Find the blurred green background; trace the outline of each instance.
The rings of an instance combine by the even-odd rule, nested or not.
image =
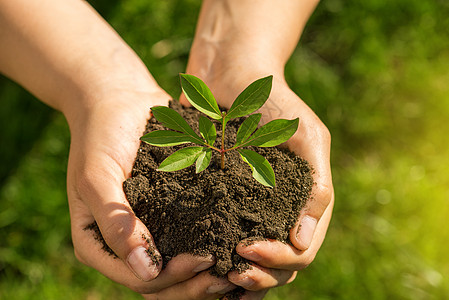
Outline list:
[[[291,86],[315,111],[332,132],[332,161],[336,200],[333,219],[325,242],[314,263],[300,274],[293,284],[272,290],[265,299],[449,299],[449,293],[449,155],[448,123],[449,115],[449,2],[445,0],[424,1],[418,0],[327,0],[320,3],[286,69],[287,79]],[[141,299],[138,295],[106,279],[96,271],[83,266],[74,258],[70,235],[69,218],[65,189],[65,171],[70,140],[68,128],[63,117],[42,104],[9,80],[0,77],[0,299]],[[180,94],[177,73],[184,71],[201,1],[187,0],[154,1],[146,0],[110,1],[98,0],[90,2],[114,27],[146,63],[160,84],[175,98]]]

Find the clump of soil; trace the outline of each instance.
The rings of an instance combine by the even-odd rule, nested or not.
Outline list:
[[[249,262],[236,253],[235,248],[240,241],[247,239],[251,241],[265,239],[275,239],[289,244],[289,231],[294,225],[301,209],[309,198],[313,183],[311,166],[304,160],[285,149],[248,147],[265,157],[273,168],[276,178],[276,188],[265,187],[254,179],[249,166],[243,162],[237,151],[226,152],[226,168],[221,171],[219,153],[213,153],[211,164],[208,168],[199,174],[195,174],[195,165],[177,172],[167,172],[155,171],[160,163],[175,151],[191,145],[187,144],[174,147],[158,147],[141,143],[130,178],[125,181],[123,185],[126,196],[134,212],[148,228],[163,259],[163,268],[174,257],[181,253],[190,253],[196,255],[214,255],[218,263],[210,269],[213,275],[224,276],[230,271],[237,270],[241,272],[250,268]],[[169,106],[178,111],[194,130],[198,133],[198,120],[201,113],[193,108],[184,108],[178,102],[172,101]],[[225,149],[233,146],[238,128],[245,118],[239,118],[228,122],[226,129]],[[167,129],[152,118],[148,122],[145,133],[155,130]],[[221,148],[221,124],[212,119],[217,129],[217,141],[214,146]],[[104,243],[104,249],[113,253],[103,240],[95,223],[87,228],[96,231],[98,239]],[[237,299],[244,289],[232,291],[228,298]]]
[[[134,212],[150,230],[158,249],[163,257],[164,266],[173,257],[181,253],[190,253],[198,255],[213,254],[218,261],[211,271],[214,275],[223,276],[230,271],[235,270],[244,271],[250,266],[247,261],[235,253],[235,246],[244,239],[275,239],[289,243],[289,230],[295,223],[301,209],[310,195],[313,182],[311,167],[307,162],[285,149],[273,148],[250,148],[266,158],[273,167],[276,177],[276,188],[265,187],[252,177],[250,167],[241,160],[237,151],[226,152],[226,166],[224,170],[220,170],[220,158],[218,153],[213,153],[211,165],[204,171],[196,175],[194,166],[175,172],[167,172],[155,171],[160,163],[173,152],[190,144],[173,147],[157,147],[142,143],[139,149],[131,177],[124,182],[124,190]],[[200,112],[193,108],[184,108],[177,102],[172,101],[170,107],[178,111],[198,134],[197,126]],[[240,118],[227,123],[225,149],[233,146],[237,131],[244,118]],[[155,130],[166,129],[152,117],[146,126],[146,133]],[[221,136],[221,124],[213,119],[217,130],[218,137],[215,146],[220,148]]]

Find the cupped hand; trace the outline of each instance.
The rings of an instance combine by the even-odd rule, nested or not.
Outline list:
[[[262,124],[278,118],[292,119],[299,117],[300,122],[297,133],[285,144],[288,148],[309,162],[314,170],[313,178],[315,183],[312,189],[311,197],[302,211],[295,226],[290,230],[290,237],[291,245],[272,240],[257,242],[248,246],[243,242],[237,246],[237,253],[253,262],[252,268],[240,274],[236,271],[228,273],[229,281],[248,290],[242,299],[262,299],[269,288],[288,284],[294,280],[298,271],[308,266],[314,259],[323,242],[331,217],[333,207],[334,197],[330,166],[330,135],[328,130],[316,115],[288,86],[283,77],[274,75],[273,87],[269,98],[265,105],[258,111],[262,113]],[[236,97],[243,89],[256,79],[270,75],[270,71],[251,72],[235,64],[236,70],[230,70],[212,75],[206,69],[196,68],[193,62],[187,72],[202,78],[212,91],[221,106],[229,108]],[[184,105],[188,105],[187,100],[181,95],[181,101]]]
[[[123,192],[122,184],[130,175],[139,145],[139,138],[144,131],[151,107],[157,105],[167,105],[170,98],[164,91],[137,92],[133,91],[117,90],[112,92],[106,97],[99,97],[88,106],[68,116],[72,138],[69,159],[67,183],[68,196],[71,218],[72,237],[76,256],[83,263],[96,269],[111,279],[128,287],[137,292],[148,295],[147,299],[192,299],[191,295],[198,296],[200,292],[208,296],[196,299],[216,298],[218,293],[235,287],[226,280],[218,280],[200,272],[215,264],[214,257],[199,257],[183,254],[172,259],[161,272],[162,260],[151,236],[151,231],[135,216]],[[117,256],[111,255],[102,249],[102,243],[98,242],[93,231],[85,228],[93,222],[97,223],[104,240]]]

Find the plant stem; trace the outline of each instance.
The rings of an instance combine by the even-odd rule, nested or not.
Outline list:
[[[213,146],[206,144],[206,148],[207,147],[213,150],[217,151],[221,153],[221,150]],[[226,149],[225,151],[227,151]]]
[[[221,151],[221,168],[223,171],[225,164],[225,152],[223,151]]]
[[[222,134],[221,149],[220,154],[221,152],[221,169],[223,170],[225,166],[225,151],[224,146],[225,134],[225,130],[226,124],[225,115],[223,115],[222,120]]]
[[[222,151],[226,152],[234,150],[241,148],[241,146],[234,146],[231,148],[225,149]]]

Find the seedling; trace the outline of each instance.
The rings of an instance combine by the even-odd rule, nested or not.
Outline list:
[[[286,141],[296,132],[299,122],[298,118],[293,120],[279,119],[274,120],[257,129],[261,117],[260,113],[251,114],[262,107],[268,98],[272,87],[272,76],[261,78],[250,84],[235,100],[230,109],[226,112],[221,111],[212,93],[203,81],[192,75],[180,74],[182,89],[188,101],[198,110],[213,119],[220,121],[222,126],[221,148],[214,147],[217,136],[215,125],[207,117],[199,116],[199,129],[201,136],[195,133],[181,115],[174,110],[164,106],[156,106],[151,109],[153,116],[164,126],[173,130],[159,130],[153,131],[141,137],[142,141],[155,146],[165,147],[178,145],[186,143],[193,143],[199,145],[183,148],[175,152],[164,160],[159,166],[158,171],[176,171],[190,166],[196,162],[196,173],[203,171],[209,166],[213,150],[220,154],[221,162],[221,168],[225,169],[225,154],[229,151],[237,150],[241,157],[251,168],[253,177],[264,186],[275,187],[275,177],[273,169],[267,160],[257,152],[243,148],[248,146],[271,147],[278,145]],[[226,149],[224,147],[226,125],[231,119],[249,115],[243,122],[237,132],[235,143],[233,147]]]

